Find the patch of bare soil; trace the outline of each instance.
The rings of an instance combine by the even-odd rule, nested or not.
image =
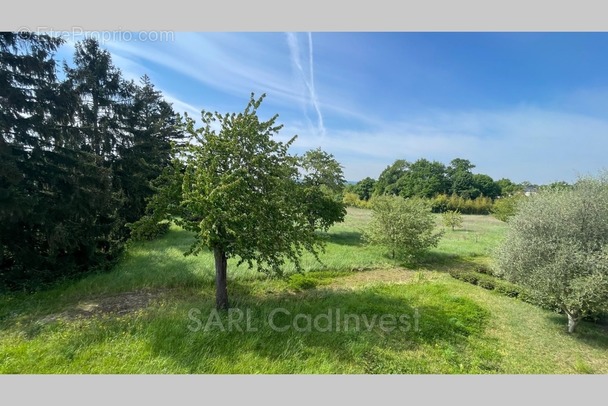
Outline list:
[[[60,313],[48,315],[38,321],[44,324],[50,322],[61,319],[64,320],[73,320],[79,318],[85,318],[108,314],[117,315],[119,316],[134,312],[147,307],[151,303],[156,301],[166,295],[166,291],[137,291],[135,292],[126,292],[118,294],[87,299]]]

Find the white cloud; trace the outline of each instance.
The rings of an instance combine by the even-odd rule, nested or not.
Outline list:
[[[473,172],[486,173],[496,179],[507,177],[518,182],[528,180],[534,183],[545,183],[558,180],[574,181],[579,174],[594,173],[605,167],[605,154],[608,149],[608,120],[581,115],[530,107],[520,107],[515,109],[498,111],[432,112],[409,121],[389,124],[371,131],[335,131],[325,138],[308,132],[304,129],[286,129],[287,134],[300,133],[294,147],[303,150],[320,146],[335,155],[344,166],[347,179],[357,180],[367,176],[377,177],[383,169],[397,159],[417,160],[421,157],[446,163],[457,157],[468,159],[477,166]]]
[[[268,93],[267,103],[274,107],[312,106],[317,119],[312,128],[302,123],[304,117],[293,117],[282,132],[286,138],[299,133],[295,148],[301,151],[320,146],[335,155],[345,168],[346,177],[352,181],[368,176],[377,177],[385,167],[400,158],[411,160],[426,158],[447,163],[457,157],[469,159],[477,166],[475,171],[486,173],[495,178],[508,177],[515,181],[529,180],[535,183],[544,183],[556,180],[574,181],[578,173],[595,173],[605,165],[605,153],[608,149],[608,119],[603,119],[608,92],[601,89],[586,89],[557,101],[550,108],[522,105],[500,110],[485,110],[449,111],[443,110],[411,112],[407,118],[388,119],[368,113],[374,109],[368,106],[356,107],[329,83],[319,82],[323,97],[319,99],[315,85],[312,36],[308,37],[307,69],[297,37],[268,34],[264,37],[225,33],[177,33],[174,44],[110,42],[105,44],[113,54],[114,59],[127,75],[138,76],[145,73],[144,66],[159,65],[222,94],[236,96],[241,102],[236,106],[223,105],[219,108],[210,108],[207,104],[199,106],[184,99],[184,95],[162,92],[178,111],[186,111],[197,119],[201,109],[223,111],[244,106],[251,91]],[[325,119],[349,118],[349,129],[336,127]],[[301,81],[295,81],[289,63],[294,63],[301,76]]]

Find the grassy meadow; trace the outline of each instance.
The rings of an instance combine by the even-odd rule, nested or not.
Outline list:
[[[452,278],[446,271],[454,267],[491,266],[491,253],[505,233],[506,225],[490,216],[464,216],[463,229],[446,230],[441,242],[415,268],[388,258],[382,248],[367,245],[360,234],[371,216],[368,210],[349,208],[346,221],[327,232],[328,244],[319,264],[310,254],[303,258],[305,274],[295,274],[292,267],[286,266],[284,278],[270,277],[228,261],[228,288],[233,311],[220,313],[206,331],[203,327],[214,313],[214,267],[211,253],[186,257],[182,254],[192,241],[190,234],[174,226],[165,237],[150,242],[132,243],[112,272],[95,274],[33,294],[15,294],[0,296],[0,372],[5,374],[24,373],[271,373],[378,373],[429,374],[608,373],[608,331],[604,325],[583,322],[578,333],[567,335],[563,316]],[[333,329],[306,328],[307,318],[327,314]],[[365,319],[337,320],[337,314],[364,315]],[[397,329],[383,329],[378,322],[387,316]],[[274,321],[283,331],[271,327],[267,321],[274,311]],[[438,229],[443,227],[437,216]],[[305,315],[296,322],[296,315]]]

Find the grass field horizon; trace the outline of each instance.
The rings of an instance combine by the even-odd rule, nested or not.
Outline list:
[[[463,229],[445,229],[437,215],[437,227],[446,231],[442,239],[415,267],[389,258],[381,247],[367,245],[361,234],[370,218],[369,210],[349,208],[345,222],[332,227],[326,235],[328,245],[320,263],[307,253],[302,259],[304,274],[294,274],[294,266],[286,265],[284,278],[271,277],[228,260],[228,292],[233,312],[214,313],[214,273],[212,253],[183,257],[192,240],[191,234],[173,225],[166,235],[154,241],[131,243],[119,263],[109,272],[90,275],[76,281],[67,281],[48,290],[30,294],[6,294],[0,297],[0,373],[271,373],[399,373],[530,374],[608,373],[608,333],[603,325],[583,322],[576,334],[566,334],[564,316],[452,278],[447,270],[491,265],[492,252],[504,235],[508,225],[490,216],[464,215]],[[322,328],[305,329],[308,315],[312,319],[320,315],[332,316],[329,332]],[[378,322],[406,315],[409,328],[382,329]],[[336,319],[337,313],[357,315],[359,325]],[[248,331],[243,319],[225,328],[241,314],[255,330]],[[267,323],[273,311],[282,332]],[[211,320],[211,329],[196,328]]]

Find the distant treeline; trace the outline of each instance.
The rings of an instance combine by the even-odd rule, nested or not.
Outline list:
[[[0,288],[27,289],[89,270],[106,267],[118,257],[130,232],[128,224],[137,220],[144,214],[147,198],[155,192],[153,182],[170,162],[171,142],[180,142],[182,136],[177,125],[179,117],[145,75],[138,84],[124,79],[120,70],[113,65],[110,54],[91,38],[77,43],[72,65],[64,64],[59,68],[54,55],[62,40],[54,37],[24,33],[0,33]]]
[[[489,175],[473,173],[472,169],[476,167],[468,159],[455,158],[447,166],[440,162],[420,159],[412,163],[402,159],[397,160],[383,171],[377,180],[368,177],[354,184],[347,185],[345,189],[344,200],[347,205],[359,207],[368,207],[370,199],[375,196],[386,195],[397,195],[406,198],[420,198],[429,199],[434,212],[444,212],[450,210],[456,210],[464,214],[488,214],[492,211],[493,203],[496,199],[532,193],[544,187],[556,188],[569,187],[566,182],[557,182],[544,186],[540,186],[525,182],[518,184],[506,178],[495,181]]]

